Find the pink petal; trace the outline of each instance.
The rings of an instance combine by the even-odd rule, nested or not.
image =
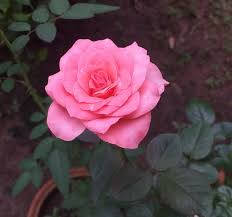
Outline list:
[[[104,99],[96,97],[89,96],[79,85],[78,82],[75,82],[75,83],[73,87],[74,96],[78,102],[83,103],[81,102],[86,103],[95,103],[103,101]]]
[[[83,110],[94,111],[101,109],[103,106],[107,104],[108,100],[106,98],[105,100],[100,102],[94,103],[78,103],[80,104],[80,108]]]
[[[75,118],[70,117],[65,109],[56,103],[54,101],[50,106],[48,111],[47,124],[52,133],[58,138],[59,138],[66,141],[70,141],[74,139],[82,133],[85,129],[84,125],[81,122],[81,121]]]
[[[131,55],[123,48],[121,48],[112,53],[112,55],[113,55],[117,65],[118,71],[118,84],[117,88],[121,89],[125,89],[129,87],[130,84],[131,86],[131,81],[133,73],[134,66],[133,65],[133,59]]]
[[[116,124],[112,125],[108,131],[104,134],[98,134],[98,135],[101,139],[105,141],[116,145],[120,147],[130,149],[134,149],[138,147],[139,143],[143,140],[147,133],[149,129],[151,119],[151,115],[152,114],[148,113],[136,119],[123,119],[119,120]]]
[[[92,43],[90,40],[86,39],[79,39],[81,40],[77,40],[73,46],[61,57],[60,62],[60,70],[64,72],[64,86],[66,90],[67,91],[72,94],[73,93],[73,89],[72,88],[74,84],[77,79],[78,65],[80,57],[91,43]]]
[[[59,104],[65,107],[65,98],[69,96],[69,95],[65,90],[62,83],[63,79],[63,73],[61,72],[59,72],[53,75],[49,76],[48,80],[48,84],[46,85],[45,89],[48,95],[55,101]]]
[[[128,118],[136,118],[151,111],[157,104],[159,102],[160,98],[161,95],[164,90],[165,85],[169,83],[163,79],[161,73],[157,67],[153,64],[150,64],[149,69],[147,73],[146,79],[139,91],[140,93],[140,104],[137,110],[128,116]]]
[[[104,106],[95,112],[98,114],[107,115],[108,115],[113,112],[120,108],[119,106],[112,106],[106,105]]]
[[[104,134],[111,126],[112,125],[116,123],[121,118],[119,117],[108,117],[106,118],[102,118],[89,121],[83,121],[83,123],[88,130],[89,128],[89,130],[94,132],[95,133],[102,133]]]
[[[77,78],[80,86],[81,87],[88,93],[89,93],[89,83],[91,75],[91,73],[97,70],[101,70],[109,75],[112,79],[112,84],[117,78],[117,67],[115,61],[111,55],[112,51],[111,50],[107,51],[105,51],[101,49],[97,50],[95,49],[91,49],[91,45],[90,48],[81,56],[79,64],[78,74]]]
[[[112,40],[107,38],[108,39],[94,41],[94,43],[88,48],[91,49],[101,49],[99,50],[106,49],[113,49],[117,48],[117,47]]]
[[[111,114],[109,115],[112,116],[124,116],[129,114],[133,112],[138,108],[140,101],[140,94],[137,92],[131,96],[130,97],[124,105],[117,110]]]
[[[133,57],[133,61],[134,67],[133,72],[131,85],[133,93],[137,91],[142,85],[145,79],[150,60],[149,56],[146,54],[146,50],[138,46],[136,42],[131,45],[125,48],[129,54]]]
[[[89,111],[84,110],[83,111],[80,107],[79,103],[71,96],[70,96],[66,98],[66,108],[70,116],[76,118],[86,120],[92,120],[100,117],[100,115],[95,114]]]
[[[110,101],[107,104],[111,106],[122,106],[128,99],[131,95],[131,89],[130,88],[123,90],[119,91],[119,93],[117,95],[110,97]]]

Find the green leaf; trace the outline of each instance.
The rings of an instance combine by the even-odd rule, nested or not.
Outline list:
[[[151,210],[144,204],[138,204],[140,205],[136,205],[131,207],[127,210],[126,215],[128,217],[153,217],[153,214]]]
[[[1,63],[0,64],[0,75],[5,73],[12,64],[12,62],[10,61],[6,61]]]
[[[0,3],[0,10],[5,13],[6,13],[8,9],[10,6],[10,0],[1,0]]]
[[[43,177],[43,173],[40,167],[38,165],[31,173],[31,177],[33,185],[37,188],[39,188],[41,186]]]
[[[35,112],[31,115],[30,120],[32,122],[39,122],[43,120],[44,120],[45,116],[43,113],[39,112]]]
[[[60,15],[61,15],[65,12],[70,8],[70,4],[68,0],[51,0],[49,4],[49,8],[53,14]]]
[[[146,154],[146,158],[150,167],[153,169],[160,170],[165,170],[169,168],[174,167],[179,163],[182,157],[182,149],[179,136],[175,134],[162,134],[155,138],[148,144]]]
[[[145,146],[141,146],[143,145],[140,146],[136,149],[124,149],[124,151],[126,155],[129,160],[132,160],[141,155],[145,152]]]
[[[78,3],[73,5],[72,5],[70,9],[66,12],[64,14],[62,17],[62,18],[67,19],[85,19],[94,17],[95,14],[99,14],[114,11],[119,9],[120,8],[116,6],[111,6],[102,4],[98,4],[82,3]]]
[[[216,139],[219,140],[224,140],[230,138],[232,138],[232,122],[219,122],[221,123],[214,124],[213,127],[213,131]]]
[[[133,201],[141,199],[145,197],[151,188],[152,186],[152,175],[147,171],[143,171],[139,169],[127,165],[127,166],[122,168],[119,172],[113,179],[111,186],[111,194],[116,200],[123,201]]]
[[[179,212],[187,216],[198,215],[206,217],[209,217],[212,211],[212,194],[208,180],[206,180],[204,176],[197,172],[186,168],[173,168],[161,174],[158,178],[158,188],[162,201],[170,207]]]
[[[78,139],[80,139],[82,141],[86,142],[95,143],[95,144],[99,143],[100,140],[98,136],[92,132],[86,129],[79,137],[78,135]]]
[[[204,175],[207,180],[208,180],[210,184],[212,184],[216,182],[218,177],[218,173],[215,167],[211,166],[210,164],[204,163],[192,163],[188,166],[193,170],[196,170],[197,171],[203,175]]]
[[[48,156],[53,147],[54,138],[52,137],[48,137],[44,139],[37,145],[33,154],[33,158],[36,159],[43,159],[43,160],[47,159]]]
[[[213,110],[209,104],[203,101],[195,99],[196,100],[191,100],[189,104],[187,105],[186,112],[187,118],[193,123],[204,122],[208,122],[206,123],[212,124],[215,120],[215,114]]]
[[[8,76],[12,76],[18,74],[21,70],[21,64],[14,64],[12,65],[8,68],[7,73]]]
[[[9,30],[14,31],[20,31],[18,32],[23,31],[30,31],[31,29],[31,28],[30,24],[29,24],[25,22],[15,22],[11,23],[8,27]]]
[[[48,131],[48,129],[47,125],[46,125],[43,123],[42,123],[38,125],[33,128],[32,129],[30,136],[30,139],[36,139],[40,137]]]
[[[15,0],[20,4],[30,6],[31,6],[31,4],[30,0]]]
[[[31,174],[29,172],[25,172],[23,173],[22,173],[16,181],[15,185],[13,187],[12,192],[12,196],[17,196],[20,192],[24,190],[24,188],[28,185],[31,180]]]
[[[106,144],[105,145],[101,147],[96,149],[90,161],[90,166],[89,164],[90,172],[91,176],[93,180],[92,185],[92,196],[94,201],[97,201],[99,197],[108,186],[112,178],[112,176],[116,174],[122,166],[122,161],[117,151],[110,146],[112,145]]]
[[[12,50],[16,52],[21,50],[22,49],[26,46],[30,39],[31,38],[27,35],[22,35],[18,37],[12,42],[11,46],[12,48]]]
[[[98,207],[94,216],[95,217],[122,217],[124,216],[118,207],[110,205],[106,205],[108,206]]]
[[[21,161],[19,166],[21,170],[28,171],[32,170],[37,167],[37,163],[34,159],[30,158],[26,158]]]
[[[49,156],[48,161],[48,165],[51,172],[53,178],[59,190],[63,195],[67,196],[69,192],[69,173],[70,163],[67,157],[67,155],[59,150],[54,150]]]
[[[172,209],[166,206],[160,208],[157,216],[160,217],[187,217],[185,216],[184,216],[178,213]]]
[[[54,23],[46,22],[48,23],[41,24],[36,27],[36,33],[38,37],[42,40],[46,42],[51,42],[55,39],[57,30],[55,25]]]
[[[12,16],[14,20],[23,22],[27,22],[31,16],[31,14],[29,13],[25,14],[27,13],[13,13]]]
[[[182,131],[181,136],[181,142],[183,146],[183,150],[185,154],[190,156],[193,159],[197,160],[205,158],[210,152],[212,148],[214,138],[212,129],[209,124],[203,123],[197,123],[188,128],[186,128]]]
[[[47,22],[49,18],[49,12],[47,8],[45,7],[41,7],[37,8],[37,9],[33,11],[32,15],[32,19],[36,22],[41,23]]]
[[[15,81],[14,80],[9,78],[10,79],[6,79],[2,82],[1,87],[2,90],[7,93],[11,92],[14,88],[15,86]]]

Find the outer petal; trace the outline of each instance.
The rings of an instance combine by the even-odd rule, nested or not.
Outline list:
[[[151,115],[152,114],[148,113],[136,119],[123,119],[119,120],[119,122],[114,125],[112,125],[110,129],[104,134],[98,134],[98,135],[101,139],[105,141],[116,145],[120,147],[129,149],[133,149],[137,148],[139,144],[143,139],[146,135],[149,129],[151,119]]]
[[[111,114],[109,115],[112,116],[124,116],[129,114],[133,112],[138,108],[140,101],[140,94],[137,92],[131,96],[130,97],[124,105],[117,110]]]
[[[59,72],[53,75],[49,76],[48,80],[48,84],[46,85],[45,89],[48,95],[55,101],[59,104],[65,107],[65,98],[69,96],[69,95],[65,90],[62,83],[63,77],[63,73],[61,72]]]
[[[100,117],[100,115],[95,114],[89,111],[84,110],[83,111],[80,107],[79,103],[71,96],[70,96],[66,98],[66,108],[70,116],[76,118],[86,120],[92,120]]]
[[[61,139],[66,141],[70,141],[81,134],[85,129],[84,125],[81,122],[81,121],[75,118],[70,117],[65,109],[56,103],[54,101],[50,106],[48,112],[47,123],[49,128],[55,136]]]
[[[64,86],[66,90],[67,91],[72,94],[73,92],[73,86],[75,82],[77,79],[78,65],[80,57],[85,51],[93,42],[87,39],[79,39],[81,40],[77,40],[73,46],[61,57],[60,62],[60,70],[64,72]]]
[[[89,128],[89,130],[94,132],[95,133],[102,133],[104,134],[111,126],[112,125],[116,123],[121,118],[119,117],[106,117],[108,118],[103,118],[97,119],[90,121],[83,121],[83,123],[88,130]]]
[[[169,83],[163,79],[161,73],[157,67],[153,64],[150,64],[149,69],[147,73],[146,79],[139,91],[140,93],[140,104],[137,110],[127,117],[130,118],[136,118],[148,112],[149,112],[156,106],[160,99],[160,97],[164,90],[165,85]]]
[[[146,50],[138,46],[136,42],[133,43],[133,44],[125,48],[133,58],[134,64],[134,68],[133,72],[131,85],[133,93],[139,89],[143,83],[145,79],[150,60],[149,56],[146,54]]]

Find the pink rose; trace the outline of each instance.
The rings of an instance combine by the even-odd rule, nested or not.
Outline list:
[[[49,77],[47,86],[45,88],[48,95],[52,98],[53,102],[48,110],[47,125],[55,136],[63,140],[69,141],[80,135],[86,128],[98,135],[103,140],[121,147],[132,149],[137,148],[142,139],[145,137],[148,131],[151,119],[151,111],[157,104],[164,89],[168,82],[164,80],[158,68],[151,62],[146,50],[140,47],[136,43],[124,48],[119,48],[109,39],[95,41],[91,41],[87,39],[79,39],[75,43],[60,60],[60,72]]]

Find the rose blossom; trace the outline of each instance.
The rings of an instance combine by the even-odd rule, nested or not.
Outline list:
[[[49,77],[47,86],[45,87],[47,94],[51,97],[53,101],[48,111],[47,123],[49,128],[55,136],[63,140],[70,141],[80,135],[86,128],[96,134],[103,140],[121,147],[133,149],[137,147],[148,131],[151,119],[151,111],[157,104],[164,89],[168,82],[163,79],[162,75],[157,66],[151,63],[146,50],[140,47],[135,43],[124,48],[117,47],[110,39],[96,41],[92,41],[87,39],[80,39],[63,55],[60,61],[60,71]]]

